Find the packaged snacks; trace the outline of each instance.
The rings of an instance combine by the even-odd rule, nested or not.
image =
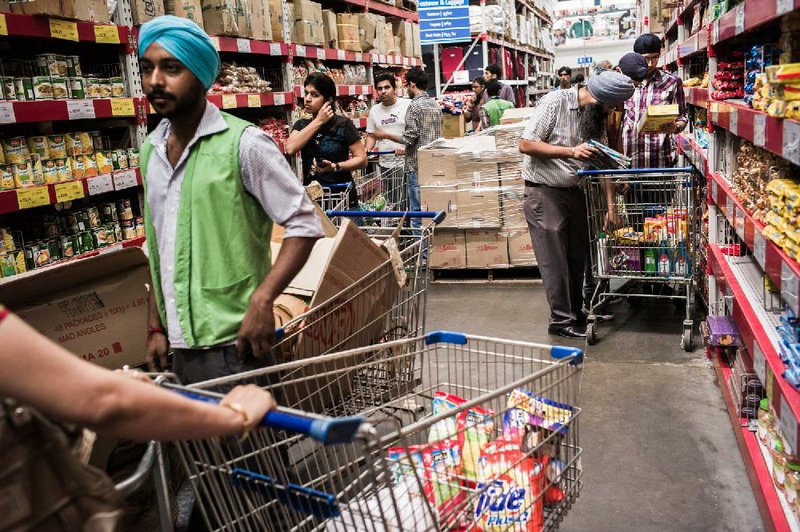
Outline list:
[[[13,165],[0,165],[0,190],[9,190],[15,188],[14,176],[13,171]]]
[[[70,159],[64,158],[59,159],[55,159],[55,161],[57,172],[57,178],[59,182],[69,181],[73,179],[72,170],[69,163]]]
[[[43,169],[43,180],[45,184],[53,184],[58,182],[58,170],[56,164],[54,160],[47,160],[42,163]]]
[[[90,132],[80,132],[76,134],[80,141],[82,148],[82,154],[91,154],[94,150],[94,146],[92,138]]]
[[[7,164],[15,164],[26,163],[31,159],[30,152],[24,137],[13,137],[1,140],[5,160]]]
[[[529,424],[565,434],[568,429],[567,423],[571,420],[574,410],[572,406],[554,401],[521,388],[516,388],[509,396],[507,403],[508,408],[517,408],[529,414]]]
[[[113,172],[112,151],[99,151],[95,154],[97,166],[97,171],[99,175]],[[87,169],[88,171],[88,164]]]
[[[468,484],[474,484],[477,480],[478,461],[482,452],[493,436],[494,428],[493,412],[479,407],[475,407],[462,412],[457,416],[458,440],[461,447],[461,474],[465,477]]]
[[[460,449],[458,443],[452,440],[444,440],[437,443],[427,445],[421,449],[420,454],[427,477],[425,485],[425,494],[428,499],[435,507],[440,519],[447,530],[452,527],[459,515],[459,509],[464,503],[464,494],[461,489],[459,475],[459,468],[461,460]]]
[[[479,529],[484,531],[519,530],[534,532],[542,530],[543,512],[543,494],[545,483],[545,471],[549,458],[534,459],[526,456],[519,448],[519,443],[496,440],[485,448],[478,462],[478,489],[480,494],[475,501],[473,517],[477,521]]]
[[[78,133],[69,133],[64,136],[65,140],[66,151],[68,156],[76,156],[83,155],[84,151],[82,142]]]
[[[68,163],[72,171],[72,179],[80,179],[86,177],[85,170],[85,158],[90,156],[79,156],[77,157],[68,159]]]
[[[29,150],[30,154],[37,154],[43,159],[50,159],[49,148],[47,137],[43,136],[33,136],[27,138],[27,143]]]
[[[26,162],[24,163],[17,163],[12,165],[12,168],[15,186],[17,188],[21,188],[33,186],[35,185],[33,170],[30,163]]]
[[[433,442],[449,439],[455,439],[457,432],[457,422],[455,412],[452,417],[444,419],[434,424],[430,430],[428,441]],[[455,409],[466,401],[461,397],[443,392],[436,392],[432,401],[432,412],[434,416]]]
[[[66,140],[64,135],[51,135],[47,137],[48,141],[49,154],[51,158],[63,158],[67,157]]]
[[[84,177],[93,177],[98,175],[98,167],[94,155],[83,155],[84,173]]]

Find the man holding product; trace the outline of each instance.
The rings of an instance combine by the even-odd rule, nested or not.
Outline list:
[[[607,118],[610,109],[631,97],[634,91],[633,83],[627,76],[608,70],[591,77],[587,84],[549,93],[539,102],[520,141],[520,152],[524,153],[523,172],[525,187],[523,207],[550,308],[548,333],[570,338],[585,338],[586,316],[582,313],[583,299],[583,283],[589,243],[587,216],[584,193],[577,173],[597,150],[586,143],[591,139],[605,142]]]
[[[163,15],[141,26],[139,52],[143,89],[150,103],[163,118],[141,148],[141,168],[145,186],[145,223],[152,283],[149,304],[146,357],[151,370],[164,370],[170,349],[174,354],[173,370],[184,384],[268,366],[274,335],[273,302],[302,268],[322,230],[311,202],[274,142],[261,130],[208,104],[204,93],[217,77],[221,60],[208,35],[193,22],[183,18]],[[285,227],[284,243],[274,265],[270,261],[270,240],[273,220]]]
[[[638,36],[634,44],[634,52],[641,55],[647,63],[647,73],[642,83],[636,87],[634,94],[625,104],[622,139],[625,154],[631,157],[633,168],[669,168],[677,165],[677,145],[672,135],[682,132],[688,124],[684,92],[681,79],[675,75],[658,68],[662,43],[657,35],[650,33]],[[659,133],[638,133],[638,123],[646,113],[650,105],[678,104],[678,116],[674,122],[663,126]]]

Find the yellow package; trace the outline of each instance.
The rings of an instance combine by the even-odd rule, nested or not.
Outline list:
[[[94,155],[83,155],[84,169],[84,173],[85,177],[93,177],[98,175],[98,167]]]
[[[773,83],[768,85],[769,91],[769,97],[776,100],[791,101],[800,100],[800,84],[781,84]]]
[[[773,211],[769,211],[765,217],[765,222],[771,225],[777,229],[782,233],[786,233],[788,229],[785,219]]]
[[[50,159],[48,141],[46,136],[33,136],[31,137],[27,137],[27,143],[29,150],[31,154],[37,154],[43,159]]]
[[[13,171],[13,165],[0,165],[0,190],[9,190],[15,188],[14,176]]]
[[[58,170],[56,165],[56,161],[51,159],[52,160],[47,160],[42,163],[43,177],[43,182],[46,184],[54,184],[59,181],[58,176]]]
[[[71,165],[70,164],[71,158],[65,158],[61,159],[56,159],[55,162],[57,170],[57,177],[59,182],[64,182],[72,180],[73,178]]]
[[[44,184],[44,176],[42,163],[41,159],[37,156],[33,156],[31,167],[33,173],[34,183],[39,185]]]
[[[1,140],[4,153],[4,158],[7,164],[18,164],[30,162],[31,157],[29,149],[26,143],[25,138],[20,136]]]
[[[788,64],[773,65],[765,67],[765,72],[770,83],[800,83],[800,63],[790,63]]]
[[[94,147],[91,135],[87,132],[78,132],[76,134],[80,140],[83,154],[90,154],[94,152]]]
[[[29,161],[24,163],[18,163],[13,165],[12,168],[15,186],[17,188],[21,188],[33,186],[35,185],[32,165]]]
[[[85,161],[86,157],[92,157],[90,156],[81,156],[73,158],[68,158],[68,163],[72,171],[72,179],[80,179],[86,177],[85,168]]]
[[[6,164],[4,152],[0,146],[0,166],[1,166]]]
[[[78,156],[84,154],[83,147],[81,140],[77,133],[69,133],[65,135],[66,152],[68,156]]]
[[[767,185],[767,192],[779,198],[787,197],[794,183],[792,180],[786,179],[772,179]]]
[[[49,156],[53,158],[63,158],[67,156],[66,144],[66,140],[64,135],[51,135],[47,137],[48,140]]]
[[[784,236],[781,231],[774,227],[770,225],[766,225],[762,233],[764,237],[768,239],[781,246],[783,242]]]
[[[113,172],[112,156],[110,151],[97,151],[95,154],[97,165],[98,174],[100,175]]]
[[[785,118],[787,110],[787,102],[780,100],[773,100],[767,108],[766,111],[768,114],[770,116],[778,118]]]

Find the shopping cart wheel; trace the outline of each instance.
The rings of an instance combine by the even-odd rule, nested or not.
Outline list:
[[[693,320],[685,320],[683,326],[683,333],[681,337],[681,346],[684,351],[689,352],[693,350]]]
[[[587,324],[586,335],[586,340],[588,345],[595,345],[597,342],[597,325],[595,321],[590,317]]]

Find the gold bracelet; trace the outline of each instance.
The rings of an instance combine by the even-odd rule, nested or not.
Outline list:
[[[249,417],[244,409],[241,404],[233,402],[235,403],[225,403],[220,406],[226,407],[232,410],[240,415],[242,419],[242,434],[239,439],[239,443],[241,443],[247,439],[249,435],[249,431],[248,427],[249,423]]]

